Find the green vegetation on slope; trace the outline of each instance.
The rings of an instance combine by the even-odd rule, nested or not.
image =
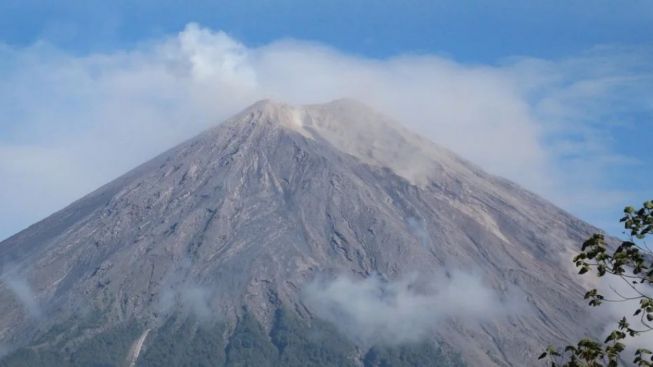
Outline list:
[[[225,330],[224,325],[213,323],[206,324],[197,322],[192,318],[185,318],[171,317],[161,328],[151,335],[151,339],[146,342],[147,347],[140,356],[138,362],[138,367],[182,366],[222,366],[225,359],[223,337]]]
[[[355,366],[353,362],[356,352],[354,346],[346,341],[331,325],[314,321],[312,325],[308,325],[286,310],[277,310],[275,321],[270,334],[272,342],[277,348],[279,356],[277,365],[291,367],[341,367]]]
[[[151,332],[137,363],[138,367],[315,367],[352,367],[360,364],[360,357],[365,367],[457,367],[462,365],[458,357],[449,355],[434,345],[426,343],[393,347],[373,347],[362,358],[358,348],[341,335],[329,324],[315,320],[309,323],[286,310],[278,310],[269,334],[252,315],[245,313],[239,320],[230,336],[225,339],[226,329],[224,324],[198,321],[192,318],[172,317],[160,328]],[[0,367],[124,367],[125,360],[131,345],[141,334],[143,328],[136,323],[126,324],[98,334],[72,347],[64,347],[64,340],[82,335],[88,325],[96,327],[97,319],[59,325],[39,339],[39,343],[18,350],[0,361]]]
[[[101,332],[90,338],[84,340],[73,348],[63,345],[64,338],[60,338],[58,343],[20,348],[0,361],[0,367],[82,367],[122,367],[125,358],[133,342],[139,335],[141,329],[136,323],[129,323]],[[66,331],[76,330],[76,326],[70,322]],[[65,325],[60,325],[55,329],[59,330],[64,329]]]
[[[420,343],[418,344],[411,344],[392,347],[382,347],[376,346],[370,349],[365,356],[363,361],[365,367],[392,367],[425,366],[443,366],[460,367],[465,366],[459,356],[455,355],[452,356],[448,355],[440,349],[426,343]]]

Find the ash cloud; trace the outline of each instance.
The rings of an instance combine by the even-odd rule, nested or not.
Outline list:
[[[304,291],[304,302],[314,315],[332,323],[342,332],[356,342],[367,345],[378,344],[398,344],[418,341],[434,332],[442,322],[452,319],[464,322],[482,322],[496,319],[519,311],[523,304],[512,294],[500,294],[495,290],[485,285],[479,277],[458,271],[427,277],[413,276],[391,281],[384,280],[380,275],[374,275],[364,279],[356,279],[346,276],[339,276],[334,279],[319,279],[309,284]]]

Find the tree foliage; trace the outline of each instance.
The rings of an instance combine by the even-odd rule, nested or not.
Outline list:
[[[642,334],[653,331],[653,252],[646,243],[646,239],[653,235],[653,201],[646,201],[641,208],[625,207],[624,217],[620,219],[624,226],[627,239],[615,248],[607,243],[604,234],[594,234],[582,244],[581,252],[572,259],[580,274],[593,273],[600,277],[608,276],[623,281],[628,291],[628,295],[611,286],[612,292],[611,298],[607,298],[596,289],[592,289],[586,292],[584,297],[592,307],[597,307],[607,302],[627,302],[633,305],[634,310],[630,318],[625,316],[618,320],[615,327],[602,342],[589,338],[583,338],[574,345],[568,345],[561,351],[549,346],[538,359],[546,359],[551,367],[581,367],[618,366],[620,362],[626,359],[622,354],[626,348],[625,341],[630,338],[636,338]],[[653,366],[653,353],[650,349],[640,348],[634,351],[632,363],[637,366]]]
[[[316,319],[310,321],[301,318],[292,310],[281,308],[276,313],[270,330],[266,329],[252,314],[245,312],[239,319],[233,330],[223,321],[198,320],[188,315],[172,315],[158,328],[149,333],[137,362],[137,367],[197,367],[201,366],[222,367],[356,367],[459,367],[464,366],[459,356],[431,341],[416,344],[393,346],[372,346],[367,353],[340,333],[333,325]],[[0,367],[123,367],[130,347],[143,332],[144,326],[135,321],[122,324],[98,334],[91,334],[107,321],[101,313],[93,313],[83,320],[75,319],[53,327],[33,344],[26,346],[0,358]],[[70,344],[72,340],[83,340],[78,344]]]

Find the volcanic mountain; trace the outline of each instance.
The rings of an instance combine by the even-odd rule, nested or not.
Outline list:
[[[0,366],[518,366],[533,365],[543,346],[587,333],[581,287],[567,261],[572,250],[595,229],[513,183],[491,175],[354,100],[340,100],[320,105],[294,106],[261,100],[227,121],[166,152],[36,224],[0,243],[0,342],[4,349]]]

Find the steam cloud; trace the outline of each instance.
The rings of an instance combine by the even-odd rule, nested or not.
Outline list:
[[[418,341],[437,328],[441,321],[452,318],[469,322],[480,322],[503,316],[518,310],[520,306],[513,296],[502,299],[498,293],[483,284],[479,277],[457,271],[426,279],[414,276],[394,281],[385,281],[377,275],[359,281],[343,275],[332,280],[318,280],[310,284],[304,291],[304,302],[315,315],[336,325],[340,331],[357,342],[365,344],[395,344]]]

